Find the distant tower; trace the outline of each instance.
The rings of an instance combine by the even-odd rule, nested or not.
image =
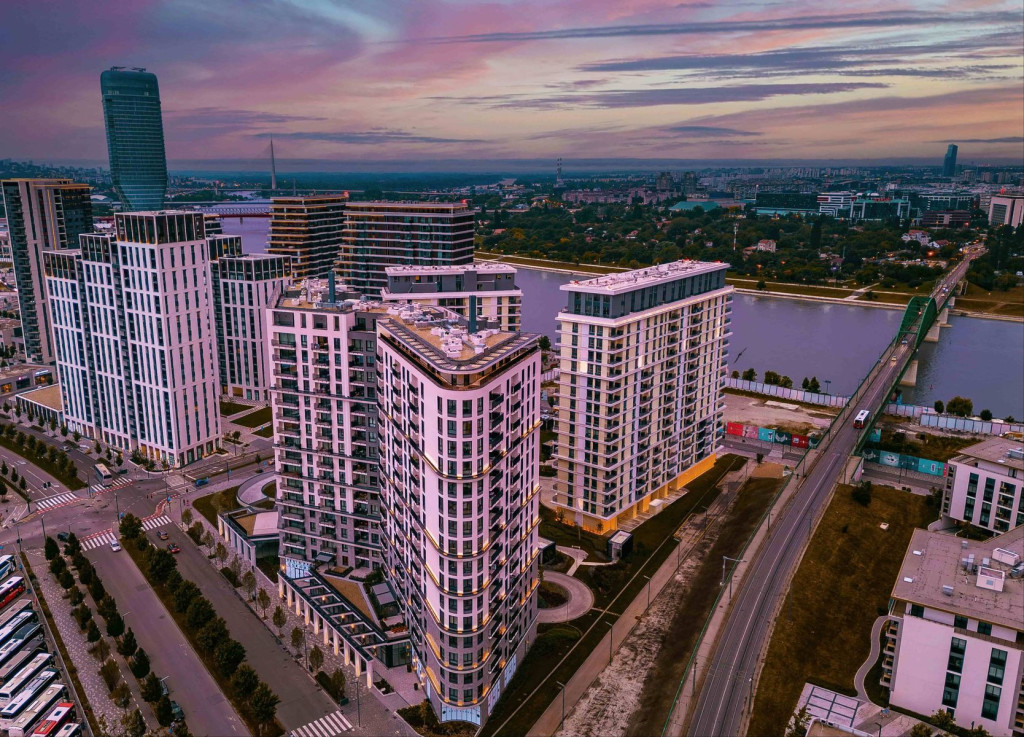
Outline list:
[[[152,211],[162,209],[167,189],[167,171],[159,90],[156,76],[140,68],[114,67],[101,73],[101,89],[112,183],[124,211]]]
[[[943,163],[943,177],[952,177],[955,175],[956,167],[956,162],[958,150],[958,146],[955,144],[949,144]]]
[[[562,158],[558,156],[556,164],[556,187],[563,187],[562,166]]]
[[[738,226],[738,222],[734,222],[733,231],[734,229],[734,237],[733,250],[735,251],[737,248]]]
[[[270,152],[271,174],[271,191],[275,191],[277,189],[276,170],[276,165],[274,151],[274,145],[271,137],[270,144]]]

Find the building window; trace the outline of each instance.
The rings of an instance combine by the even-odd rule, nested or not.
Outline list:
[[[966,629],[968,625],[968,620],[966,617],[959,615],[955,615],[954,620],[954,627],[962,629]]]
[[[960,681],[960,676],[952,673],[947,673],[943,692],[942,705],[955,708],[957,704]]]
[[[991,636],[992,631],[992,627],[991,623],[983,622],[979,621],[978,626],[978,632],[979,634]]]
[[[964,659],[964,655],[966,647],[966,640],[958,638],[952,638],[948,662],[947,666],[947,670],[957,673],[962,673]]]
[[[1001,690],[1000,686],[991,685],[986,685],[982,707],[981,716],[986,719],[996,719],[998,715]]]
[[[916,604],[911,604],[910,615],[916,617],[923,617],[924,610],[923,606]]]
[[[993,684],[1002,685],[1007,657],[1007,652],[997,649],[993,649],[991,655],[987,681]]]

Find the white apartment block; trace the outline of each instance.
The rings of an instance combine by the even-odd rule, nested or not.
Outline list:
[[[539,505],[540,352],[537,335],[491,330],[474,332],[452,313],[435,307],[389,306],[389,319],[378,321],[381,482],[387,573],[408,625],[414,664],[428,698],[441,721],[461,720],[480,725],[487,719],[535,638]]]
[[[955,520],[977,526],[996,533],[1003,532],[1024,524],[1024,445],[1018,440],[994,437],[963,449],[947,463],[948,472],[942,512]]]
[[[562,509],[565,521],[599,533],[614,531],[620,523],[650,510],[714,464],[716,439],[724,407],[721,391],[726,369],[732,289],[724,283],[728,264],[682,261],[561,285],[569,304],[558,316],[560,363],[554,505]]]
[[[941,709],[949,710],[961,727],[981,726],[995,737],[1021,737],[1024,733],[1024,565],[1024,525],[982,543],[939,532],[915,531],[892,593],[883,658],[882,685],[890,689],[890,704],[919,714],[930,715]]]
[[[281,557],[290,578],[303,575],[313,562],[329,562],[336,567],[379,568],[382,562],[379,495],[377,389],[375,320],[386,312],[384,305],[349,300],[336,303],[321,280],[310,279],[283,292],[275,306],[267,312],[266,327],[271,372],[270,397],[274,420],[274,440],[281,533]]]
[[[504,331],[517,331],[521,329],[522,291],[515,284],[515,267],[493,263],[477,263],[464,265],[440,266],[395,266],[386,268],[387,286],[382,290],[381,299],[386,302],[396,301],[445,307],[468,319],[473,305],[478,319],[492,323]]]
[[[230,398],[238,398],[260,402],[269,402],[270,384],[266,338],[266,310],[274,306],[289,281],[289,266],[287,257],[263,254],[221,256],[211,263],[211,272],[217,335],[220,392]],[[231,238],[240,240],[238,236],[223,236],[215,240]]]
[[[993,194],[989,202],[988,211],[990,225],[1005,225],[1016,228],[1021,226],[1024,221],[1024,192],[1014,194]]]
[[[216,347],[208,253],[201,214],[179,211],[116,214],[116,235],[81,235],[79,251],[45,253],[46,276],[53,309],[56,352],[67,424],[72,429],[126,451],[137,450],[144,456],[173,467],[190,463],[216,450],[220,434],[220,417],[217,399]]]
[[[339,272],[348,287],[368,296],[378,297],[387,285],[386,266],[399,266],[473,264],[475,221],[473,211],[464,203],[402,202],[356,202],[345,206],[344,240],[338,265]]]

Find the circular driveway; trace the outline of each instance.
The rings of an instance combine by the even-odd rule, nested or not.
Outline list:
[[[541,623],[558,623],[570,621],[583,615],[592,608],[594,601],[592,592],[584,583],[570,576],[552,571],[544,571],[543,577],[545,581],[552,583],[562,588],[568,594],[568,602],[557,607],[539,610],[537,621]]]

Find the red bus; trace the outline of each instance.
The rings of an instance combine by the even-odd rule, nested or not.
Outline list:
[[[74,708],[74,704],[70,702],[62,702],[57,704],[55,708],[36,727],[31,733],[31,737],[52,737],[57,733],[58,729],[71,719]]]
[[[5,607],[26,591],[25,583],[22,577],[18,576],[10,577],[0,585],[0,610]]]
[[[869,417],[869,410],[861,410],[856,416],[854,420],[854,428],[864,428],[867,421]]]

